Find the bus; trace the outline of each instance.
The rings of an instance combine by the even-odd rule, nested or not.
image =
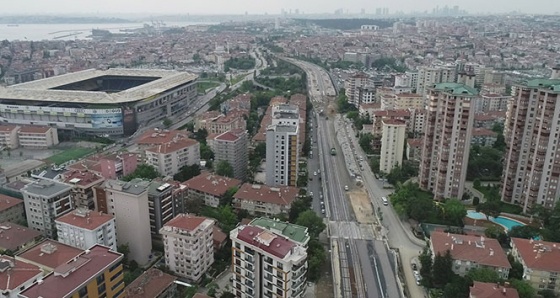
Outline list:
[[[335,154],[336,156],[336,149],[333,147],[332,146],[330,153],[330,154],[334,156]]]

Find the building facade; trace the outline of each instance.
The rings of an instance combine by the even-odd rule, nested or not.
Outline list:
[[[200,144],[194,140],[186,138],[179,138],[167,143],[146,149],[146,163],[156,168],[161,175],[168,176],[172,176],[178,173],[183,166],[188,166],[200,163]]]
[[[345,90],[345,94],[349,103],[357,107],[360,105],[360,89],[368,85],[368,79],[369,79],[367,75],[363,73],[357,73],[346,80],[344,84]]]
[[[214,152],[214,162],[216,163],[220,161],[227,161],[232,166],[235,178],[241,180],[247,179],[248,157],[248,134],[246,130],[234,130],[232,131],[228,131],[215,137],[212,143],[212,148]]]
[[[58,241],[71,246],[85,250],[97,244],[105,246],[114,251],[117,251],[116,229],[114,216],[100,212],[93,211],[83,208],[79,208],[56,219],[57,236]]]
[[[511,253],[515,260],[519,262],[523,265],[523,279],[531,285],[536,291],[547,290],[551,290],[557,294],[560,293],[560,280],[558,276],[560,273],[560,268],[559,264],[560,256],[559,243],[540,241],[518,238],[511,238]]]
[[[213,234],[214,220],[203,217],[193,216],[186,214],[179,214],[174,218],[163,226],[159,233],[163,236],[166,266],[177,275],[184,277],[191,281],[199,281],[210,268],[214,261],[213,238]]]
[[[0,222],[10,222],[20,224],[26,221],[24,210],[25,210],[25,205],[23,200],[6,195],[0,194]]]
[[[73,203],[71,197],[72,186],[67,184],[46,180],[39,180],[39,181],[26,185],[21,191],[24,197],[25,206],[28,226],[40,232],[45,236],[51,238],[56,237],[56,224],[54,219],[69,212],[73,209]]]
[[[206,172],[192,178],[183,183],[186,188],[188,200],[192,200],[201,199],[206,206],[217,207],[220,205],[220,201],[229,190],[233,188],[239,188],[243,182],[237,179],[216,175]]]
[[[515,86],[512,91],[514,95],[509,104],[504,131],[506,146],[506,153],[502,178],[502,201],[522,206],[525,213],[535,205],[540,205],[550,209],[554,207],[560,194],[560,168],[558,164],[560,160],[560,147],[558,143],[558,136],[560,132],[560,79],[540,80],[530,80],[524,85]]]
[[[299,134],[297,125],[270,125],[266,132],[266,184],[270,186],[281,186],[279,185],[295,186],[297,183],[299,150],[298,149],[298,140]]]
[[[283,213],[287,214],[291,207],[292,202],[299,196],[299,188],[290,186],[268,187],[270,186],[245,183],[241,187],[234,195],[233,204],[234,208],[238,210],[246,210],[252,215],[264,215],[271,216],[278,215]]]
[[[470,142],[472,136],[475,101],[479,98],[476,90],[465,85],[454,83],[441,83],[428,90],[429,107],[427,112],[421,163],[419,174],[420,188],[434,192],[434,198],[440,200],[450,198],[457,198],[461,199],[463,194],[469,156]]]
[[[59,144],[58,136],[58,132],[55,127],[41,126],[23,126],[18,130],[18,135],[19,143],[20,147],[31,149],[46,149]]]
[[[155,180],[150,182],[148,193],[149,206],[150,228],[152,238],[159,238],[159,231],[163,226],[166,223],[179,213],[177,205],[175,201],[176,197],[173,196],[173,190],[174,186],[171,184]]]
[[[394,167],[402,166],[403,154],[404,154],[406,123],[402,120],[395,120],[387,119],[383,121],[383,125],[381,142],[380,171],[384,173],[390,173]]]

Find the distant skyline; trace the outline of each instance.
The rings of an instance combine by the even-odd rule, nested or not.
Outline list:
[[[295,13],[296,9],[305,14],[332,13],[338,9],[343,9],[346,13],[359,14],[363,8],[367,14],[374,14],[377,8],[389,8],[390,15],[398,10],[407,13],[412,11],[423,12],[431,12],[437,5],[441,8],[447,6],[451,8],[456,5],[472,13],[505,13],[515,11],[525,13],[556,14],[560,13],[560,0],[496,0],[492,1],[480,0],[461,1],[457,0],[380,0],[376,1],[366,0],[319,0],[315,1],[307,0],[303,1],[291,0],[209,0],[201,1],[167,0],[162,1],[146,0],[20,0],[16,1],[3,1],[0,15],[21,14],[29,15],[46,14],[83,14],[104,16],[108,14],[115,15],[140,14],[146,15],[167,14],[203,14],[207,15],[218,14],[265,14],[280,14],[282,9]]]

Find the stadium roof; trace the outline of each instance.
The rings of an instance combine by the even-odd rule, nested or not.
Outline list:
[[[0,99],[6,99],[48,102],[59,102],[78,103],[101,104],[115,104],[139,101],[154,96],[185,83],[197,79],[196,75],[190,73],[164,70],[128,69],[116,69],[101,70],[91,69],[48,78],[19,84],[3,88],[0,88]],[[102,76],[158,77],[158,79],[133,88],[114,93],[109,93],[98,91],[89,91],[55,90],[50,88],[58,87]]]

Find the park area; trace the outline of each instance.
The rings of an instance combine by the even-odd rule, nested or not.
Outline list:
[[[47,162],[52,163],[59,165],[71,160],[77,160],[83,157],[96,151],[96,148],[80,147],[75,147],[69,148],[62,151],[47,158],[46,159]]]

